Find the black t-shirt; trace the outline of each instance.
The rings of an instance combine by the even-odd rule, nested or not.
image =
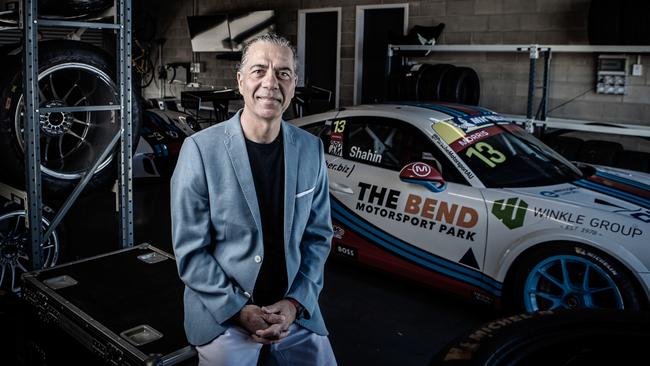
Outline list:
[[[256,305],[263,306],[272,304],[282,299],[287,290],[288,285],[284,244],[284,158],[282,130],[273,142],[266,144],[261,144],[245,139],[261,217],[264,247],[264,255],[261,268],[254,289],[253,300]]]

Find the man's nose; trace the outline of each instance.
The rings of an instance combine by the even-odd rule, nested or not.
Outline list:
[[[277,89],[278,87],[278,80],[276,74],[271,70],[265,74],[265,75],[262,81],[262,86],[271,89]]]

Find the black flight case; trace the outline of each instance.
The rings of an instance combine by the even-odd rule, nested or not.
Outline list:
[[[22,296],[31,306],[35,325],[63,331],[58,333],[74,339],[84,347],[79,347],[98,361],[92,364],[121,365],[171,365],[196,363],[195,351],[187,342],[183,327],[183,285],[179,278],[173,256],[146,243],[137,246],[47,269],[27,273],[23,275]],[[70,364],[76,359],[74,345],[67,343],[56,347],[68,353]],[[27,332],[40,333],[41,329],[28,330]],[[50,336],[45,342],[57,342]],[[61,361],[51,361],[44,364],[57,364]]]

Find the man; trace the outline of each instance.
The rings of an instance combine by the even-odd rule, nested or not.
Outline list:
[[[329,252],[332,235],[327,174],[321,140],[281,120],[293,96],[296,84],[296,55],[288,40],[273,34],[255,37],[244,49],[237,77],[239,90],[244,98],[244,108],[229,120],[199,132],[185,139],[171,183],[172,227],[173,244],[180,276],[185,284],[185,329],[190,343],[196,345],[201,365],[255,365],[264,344],[264,357],[270,364],[289,365],[336,365],[318,303],[318,297],[323,285],[324,264]]]

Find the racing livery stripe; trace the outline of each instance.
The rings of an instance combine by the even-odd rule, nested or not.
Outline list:
[[[496,114],[492,111],[476,106],[460,105],[451,103],[437,102],[429,104],[425,103],[399,103],[402,105],[406,105],[418,107],[427,109],[434,110],[447,114],[453,117],[463,117],[485,115],[491,115]]]
[[[438,102],[435,104],[445,106],[451,108],[460,112],[466,113],[466,115],[474,115],[495,114],[491,111],[477,106],[462,105],[442,102]]]
[[[639,200],[644,200],[650,205],[650,197],[649,192],[645,191],[625,183],[612,180],[603,177],[597,176],[592,176],[587,178],[590,182],[603,185],[609,188],[617,190],[623,193],[631,196]]]
[[[441,112],[446,113],[454,117],[461,118],[470,116],[468,114],[462,111],[452,108],[440,105],[424,105],[425,108],[438,111]]]
[[[459,112],[453,109],[445,107],[432,104],[428,104],[414,103],[412,104],[408,103],[404,103],[407,105],[438,111],[444,113],[445,113],[453,117],[462,117],[466,116],[466,114],[461,112]]]
[[[622,177],[602,171],[597,171],[596,175],[603,178],[630,186],[632,186],[638,189],[634,191],[635,194],[640,195],[646,198],[650,199],[650,185],[649,185],[636,181],[623,177]]]
[[[348,210],[335,198],[331,196],[332,215],[334,219],[353,229],[357,234],[395,254],[408,259],[424,267],[441,273],[481,288],[497,296],[501,295],[502,284],[480,272],[436,256],[430,253],[410,245],[377,228],[373,225],[367,222]]]
[[[595,191],[638,205],[648,209],[650,209],[650,200],[645,199],[641,197],[607,186],[598,182],[595,182],[584,179],[579,180],[571,183],[580,187]]]
[[[480,288],[439,272],[433,271],[405,258],[399,256],[358,235],[353,229],[333,218],[332,223],[344,231],[345,243],[339,238],[332,243],[332,250],[336,256],[354,260],[379,269],[385,272],[392,272],[401,277],[406,277],[428,286],[453,293],[468,298],[476,298],[477,292],[489,297],[488,302],[494,301],[497,306],[500,302],[500,298]]]

